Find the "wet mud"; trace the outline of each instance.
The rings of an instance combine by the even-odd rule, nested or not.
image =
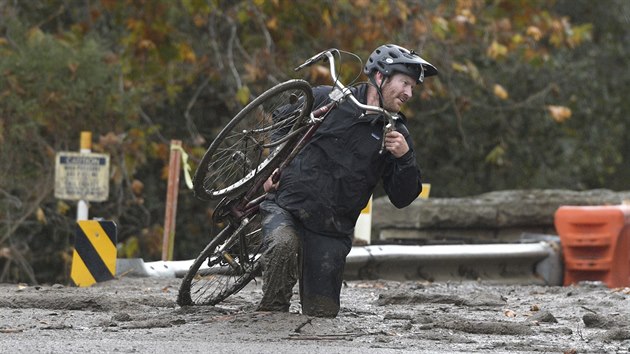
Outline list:
[[[255,312],[262,293],[260,280],[248,285],[243,291],[215,307],[180,307],[175,304],[180,279],[170,278],[122,278],[85,288],[77,288],[58,285],[29,286],[10,284],[0,284],[0,352],[50,353],[71,351],[136,353],[209,352],[232,350],[281,353],[369,353],[396,353],[400,352],[431,353],[453,352],[472,353],[630,353],[630,288],[610,289],[597,283],[587,283],[569,287],[494,285],[475,282],[465,283],[443,283],[368,281],[345,282],[342,290],[341,309],[337,319],[302,316],[296,288],[289,313]]]

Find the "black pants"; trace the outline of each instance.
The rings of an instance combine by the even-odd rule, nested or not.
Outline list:
[[[301,223],[288,212],[280,207],[272,201],[266,201],[261,204],[262,225],[265,248],[262,256],[263,272],[263,297],[257,309],[267,311],[288,311],[292,290],[298,279],[300,280],[300,294],[303,314],[311,316],[334,317],[338,314],[340,306],[340,294],[346,257],[351,247],[351,237],[331,237],[314,232],[303,227]]]

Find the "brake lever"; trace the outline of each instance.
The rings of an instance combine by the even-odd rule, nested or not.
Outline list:
[[[295,68],[294,67],[294,71],[298,71],[304,68],[305,67],[310,66],[319,61],[323,59],[325,63],[326,62],[328,57],[326,53],[330,53],[334,55],[333,53],[339,53],[339,49],[332,48],[321,52],[310,58],[302,64]]]

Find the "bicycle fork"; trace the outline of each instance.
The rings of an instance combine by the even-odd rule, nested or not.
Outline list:
[[[226,241],[221,248],[217,252],[226,263],[234,270],[239,273],[241,273],[244,271],[243,267],[239,263],[235,261],[234,257],[226,250],[234,245],[238,236],[240,242],[239,247],[240,251],[247,250],[244,244],[245,240],[241,236],[243,229],[249,224],[250,220],[249,218],[243,218],[239,226]],[[239,253],[238,257],[243,257],[243,255]]]

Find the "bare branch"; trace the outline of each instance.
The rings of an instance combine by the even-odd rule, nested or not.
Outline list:
[[[221,59],[222,56],[219,54],[222,52],[219,46],[217,39],[219,38],[216,32],[215,27],[217,18],[214,15],[208,22],[208,29],[210,36],[213,39],[209,42],[215,57],[214,63],[219,67],[219,71],[223,71],[224,65]]]
[[[233,44],[235,40],[236,36],[237,28],[234,22],[230,17],[226,17],[230,26],[230,37],[227,44],[228,46],[226,51],[227,55],[228,64],[236,82],[236,85],[239,90],[242,86],[242,82],[237,69],[234,62],[233,51]]]
[[[204,80],[197,88],[195,92],[189,101],[185,110],[184,115],[186,121],[186,125],[192,140],[195,141],[200,134],[196,126],[190,113],[203,89],[208,85],[210,81],[210,77],[208,75]]]
[[[449,99],[457,119],[457,128],[459,132],[462,139],[462,142],[465,148],[469,148],[469,146],[463,126],[463,122],[462,115],[457,105],[456,98],[451,89],[449,92]],[[446,75],[449,87],[454,87],[450,75]]]
[[[264,22],[263,21],[264,15],[259,11],[258,7],[254,5],[252,1],[250,1],[250,7],[253,11],[255,14],[254,18],[259,26],[261,31],[264,35],[267,49],[271,54],[273,51],[274,44],[270,34]]]
[[[61,16],[65,10],[65,6],[63,5],[64,4],[60,5],[57,11],[49,16],[45,19],[33,27],[40,27],[51,21],[57,17]]]
[[[3,189],[0,189],[0,194],[2,194],[5,196],[6,200],[10,202],[13,206],[17,208],[21,208],[22,206],[22,201],[17,197],[7,192]]]
[[[33,194],[35,197],[35,199],[27,205],[27,209],[20,217],[16,219],[14,223],[10,224],[6,232],[0,239],[0,245],[6,242],[25,221],[27,219],[36,212],[43,200],[47,198],[53,190],[53,185],[49,183],[40,184],[41,190],[33,190],[32,196]]]
[[[29,279],[31,284],[37,284],[37,279],[36,281],[35,273],[32,267],[27,260],[23,257],[24,250],[18,250],[14,245],[10,245],[10,251],[12,256],[15,261],[20,268]]]
[[[472,106],[483,108],[487,110],[494,111],[519,110],[530,107],[537,101],[542,100],[554,89],[555,84],[551,83],[539,91],[529,96],[523,100],[519,102],[514,102],[513,104],[502,106],[492,106],[483,104],[476,101],[471,103]],[[534,107],[539,109],[539,106]]]
[[[152,126],[156,126],[151,117],[140,107],[139,110],[140,115],[144,121],[148,124]],[[160,141],[166,144],[170,144],[169,140],[164,137],[159,131],[155,133]]]

